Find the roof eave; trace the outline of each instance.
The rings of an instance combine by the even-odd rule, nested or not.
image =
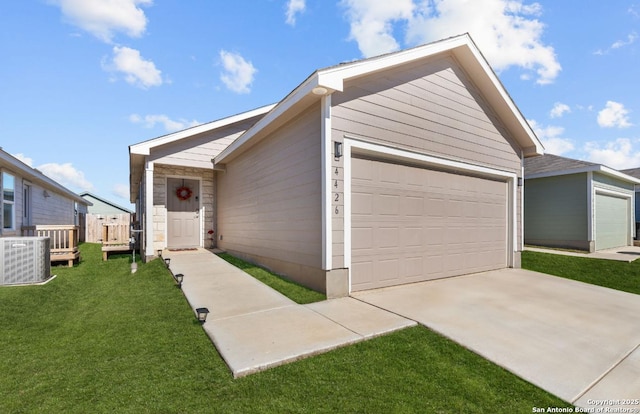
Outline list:
[[[596,172],[625,181],[635,184],[640,184],[640,179],[631,176],[603,165],[592,165],[579,168],[568,169],[530,174],[525,174],[525,179],[532,179],[552,177],[565,175],[585,173],[592,172]]]

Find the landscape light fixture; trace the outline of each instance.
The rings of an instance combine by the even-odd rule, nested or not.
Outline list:
[[[169,268],[170,264],[171,258],[164,258],[164,261],[167,268]]]
[[[207,316],[209,312],[208,308],[204,307],[202,308],[197,308],[196,311],[198,320],[202,325],[206,320]]]
[[[184,276],[182,273],[179,273],[175,275],[174,276],[175,281],[176,279],[177,285],[180,289],[181,287]]]
[[[158,257],[162,257],[162,249],[158,249],[157,251],[157,255]]]

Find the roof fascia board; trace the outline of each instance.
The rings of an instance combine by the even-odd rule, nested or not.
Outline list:
[[[239,122],[252,117],[267,113],[274,108],[276,104],[269,105],[211,122],[183,130],[170,134],[129,146],[129,150],[131,154],[146,155],[150,155],[150,149],[163,145],[177,141],[188,137],[207,132]]]
[[[342,91],[344,87],[344,81],[368,74],[387,69],[422,58],[436,55],[470,43],[470,37],[465,34],[425,45],[364,60],[325,69],[319,71],[319,84],[325,86],[330,86],[332,89]]]
[[[494,97],[496,92],[511,113],[515,122],[515,126],[520,128],[531,145],[521,145],[525,156],[542,155],[544,148],[494,72],[468,33],[414,48],[364,60],[319,70],[315,72],[294,90],[272,110],[218,155],[213,161],[217,164],[223,163],[229,156],[310,93],[318,86],[326,88],[330,94],[335,91],[343,91],[345,80],[356,78],[360,76],[391,68],[409,62],[447,52],[451,53],[475,82],[485,83],[489,80]],[[485,88],[480,87],[481,91],[486,94],[490,91]]]
[[[9,167],[17,173],[21,173],[21,178],[26,178],[32,181],[37,182],[51,190],[54,190],[63,194],[77,202],[89,205],[93,205],[88,201],[81,197],[45,175],[36,169],[29,166],[3,150],[0,149],[0,160],[9,165]]]
[[[628,175],[602,165],[595,165],[591,166],[587,166],[580,168],[568,169],[556,171],[551,171],[532,174],[525,174],[525,179],[532,179],[552,177],[573,174],[596,172],[613,177],[618,179],[636,184],[640,184],[640,179]]]
[[[231,154],[241,147],[265,128],[290,109],[303,98],[311,93],[315,87],[322,86],[333,89],[330,85],[322,85],[319,83],[318,72],[315,72],[285,98],[281,101],[269,112],[261,119],[214,158],[213,162],[216,164],[223,164],[225,159]],[[320,94],[317,99],[320,99]]]
[[[469,72],[467,69],[467,74],[471,79],[480,78],[484,75],[486,80],[490,82],[493,88],[499,95],[501,99],[507,106],[509,111],[523,130],[529,140],[534,145],[525,146],[521,144],[525,156],[544,155],[544,147],[529,124],[488,62],[471,37],[467,33],[464,36],[465,41],[464,45],[453,50],[454,55],[460,64],[462,68],[482,69]],[[487,94],[487,90],[483,88],[476,82],[476,87],[479,87],[483,93]]]

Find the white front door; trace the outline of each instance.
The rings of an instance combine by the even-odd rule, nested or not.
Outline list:
[[[167,178],[167,248],[192,248],[200,246],[200,184],[199,180],[176,178]]]

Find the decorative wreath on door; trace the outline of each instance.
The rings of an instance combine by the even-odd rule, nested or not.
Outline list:
[[[176,194],[179,199],[183,201],[188,200],[192,195],[192,190],[189,188],[185,186],[181,186],[176,190]]]

